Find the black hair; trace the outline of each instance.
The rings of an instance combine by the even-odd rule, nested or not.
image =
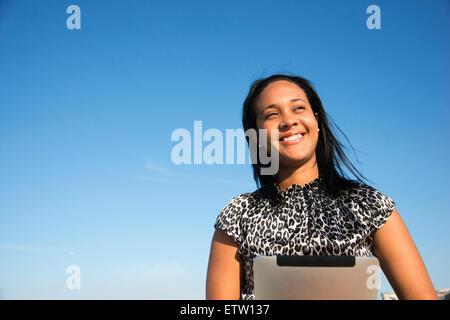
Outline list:
[[[342,144],[336,138],[330,128],[328,118],[332,121],[335,127],[343,134],[347,141],[351,144],[345,135],[326,112],[318,95],[311,84],[307,79],[295,75],[279,74],[275,74],[266,78],[262,78],[254,81],[251,85],[249,92],[243,104],[243,109],[242,120],[244,131],[251,129],[257,130],[256,120],[255,103],[261,92],[271,83],[281,80],[285,80],[293,83],[299,86],[305,93],[312,108],[313,112],[318,114],[318,119],[319,135],[315,151],[318,166],[319,174],[323,179],[324,187],[325,191],[330,195],[337,196],[343,190],[350,186],[355,185],[356,181],[347,178],[342,169],[341,164],[345,165],[352,174],[356,177],[358,181],[362,182],[361,177],[365,179],[353,165],[344,153]],[[254,177],[257,187],[262,187],[270,185],[274,182],[274,175],[260,175],[262,165],[257,157],[256,163],[252,164]],[[248,144],[250,139],[246,137]]]

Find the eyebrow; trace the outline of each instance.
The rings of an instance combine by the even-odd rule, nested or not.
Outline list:
[[[274,108],[277,106],[274,104],[272,104],[267,106],[263,109],[263,113],[266,109],[272,108]],[[289,101],[291,102],[295,102],[300,101],[305,102],[305,101],[299,98],[294,98]]]

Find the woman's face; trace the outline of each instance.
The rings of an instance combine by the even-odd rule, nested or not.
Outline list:
[[[257,99],[255,106],[257,129],[267,129],[267,143],[269,152],[274,147],[279,150],[279,160],[280,166],[298,167],[310,161],[316,161],[315,156],[315,150],[318,138],[318,117],[317,113],[314,114],[304,91],[297,85],[289,81],[279,80],[268,85],[261,93]],[[275,146],[270,147],[271,135],[271,128],[278,131],[279,139],[274,141]]]

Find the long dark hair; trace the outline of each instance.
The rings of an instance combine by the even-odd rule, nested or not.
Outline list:
[[[327,114],[318,95],[311,84],[307,79],[298,76],[282,74],[274,74],[274,75],[254,81],[251,86],[243,105],[243,110],[242,119],[244,130],[252,129],[257,130],[256,123],[255,102],[260,94],[270,83],[281,80],[289,81],[299,86],[305,93],[312,108],[313,112],[318,114],[318,126],[320,130],[315,152],[318,166],[319,174],[323,179],[325,191],[331,195],[336,196],[344,189],[355,184],[355,180],[348,179],[342,169],[341,164],[345,165],[352,174],[362,183],[361,177],[365,179],[353,165],[344,153],[342,145],[334,135],[329,126],[328,117],[332,121],[334,125],[344,136],[347,141],[351,144],[345,135]],[[254,177],[257,187],[262,187],[270,185],[274,182],[274,176],[270,175],[261,175],[260,173],[263,166],[260,162],[258,157],[256,163],[252,164]],[[248,144],[250,139],[246,137]]]

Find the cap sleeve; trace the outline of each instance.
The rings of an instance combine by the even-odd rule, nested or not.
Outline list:
[[[382,193],[378,190],[370,186],[365,185],[366,192],[367,192],[365,200],[366,205],[370,212],[370,234],[372,235],[383,226],[388,220],[392,213],[395,206],[395,202],[388,196]]]
[[[248,194],[242,194],[235,197],[220,211],[218,215],[215,223],[213,228],[219,229],[226,233],[229,236],[239,245],[241,244],[243,239],[242,232],[242,218],[245,210],[249,208],[248,203]]]

